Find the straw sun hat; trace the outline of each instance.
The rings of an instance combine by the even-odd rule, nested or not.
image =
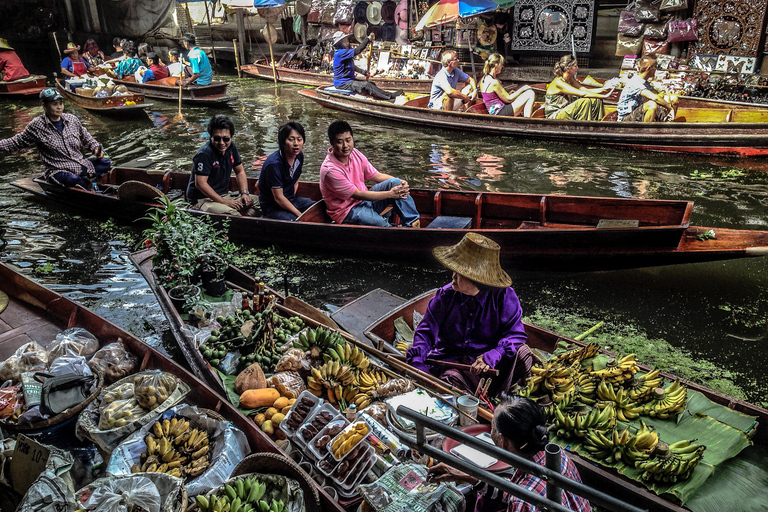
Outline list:
[[[433,254],[438,261],[447,268],[475,282],[493,287],[502,288],[510,286],[512,282],[511,277],[500,267],[500,246],[492,240],[482,235],[471,232],[464,235],[461,241],[452,246],[440,246],[433,249]]]

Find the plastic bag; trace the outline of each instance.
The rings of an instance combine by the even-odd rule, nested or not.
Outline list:
[[[660,19],[660,6],[661,0],[638,0],[635,4],[635,17],[638,22],[658,22]]]
[[[159,510],[162,512],[176,512],[182,508],[182,492],[183,482],[178,478],[162,473],[145,473],[140,475],[131,475],[119,476],[111,475],[97,480],[91,483],[77,491],[76,496],[78,506],[78,510],[85,510],[85,504],[93,494],[94,490],[104,487],[111,482],[117,482],[133,480],[138,477],[148,479],[157,489],[160,499],[160,506]]]
[[[0,389],[0,418],[6,418],[21,412],[23,410],[25,403],[21,384],[16,384],[18,385],[8,386]]]
[[[385,402],[374,402],[360,411],[366,413],[375,419],[382,424],[386,424],[387,420],[386,415],[388,408]]]
[[[285,371],[276,373],[268,380],[268,384],[278,390],[282,396],[293,398],[297,398],[302,391],[306,390],[306,386],[301,375],[293,371]]]
[[[107,345],[98,350],[91,359],[90,364],[100,367],[104,374],[106,383],[111,384],[133,372],[137,363],[137,358],[126,350],[123,344],[119,341]]]
[[[124,400],[134,398],[134,387],[133,383],[125,383],[107,391],[105,393],[101,400],[100,408],[103,408],[107,406],[111,403],[117,400]]]
[[[50,367],[46,373],[55,376],[60,376],[68,374],[74,374],[84,376],[92,376],[93,374],[84,356],[61,356],[52,361]]]
[[[403,394],[411,391],[416,388],[411,380],[403,378],[395,378],[379,386],[372,396],[385,398]]]
[[[617,56],[640,55],[642,48],[643,37],[632,37],[619,34],[617,38],[617,47],[615,55]]]
[[[75,327],[66,330],[56,335],[56,339],[48,348],[48,360],[52,361],[59,357],[67,355],[67,356],[80,355],[87,357],[95,353],[99,348],[99,344],[98,340],[93,334],[82,328]]]
[[[305,359],[305,355],[303,350],[296,348],[289,348],[283,355],[275,367],[276,372],[291,371],[297,371],[303,368],[303,362]]]
[[[102,430],[110,430],[122,427],[147,413],[139,404],[135,398],[128,398],[130,399],[118,400],[109,403],[100,409],[100,417],[99,428]]]
[[[27,372],[41,371],[47,369],[48,355],[45,350],[35,342],[30,342],[16,349],[16,352],[0,365],[0,383],[10,380],[17,384],[20,381],[22,373]]]
[[[176,388],[176,379],[171,375],[159,370],[150,370],[134,377],[134,395],[140,406],[148,410],[153,410],[164,402]]]
[[[634,10],[623,10],[620,14],[618,29],[618,33],[621,34],[631,36],[638,36],[642,34],[645,26],[643,23],[636,21]]]
[[[161,504],[160,494],[154,483],[146,477],[136,476],[131,478],[112,480],[107,481],[95,489],[84,505],[87,510],[98,510],[102,512],[122,512],[139,507],[149,512],[159,512]]]

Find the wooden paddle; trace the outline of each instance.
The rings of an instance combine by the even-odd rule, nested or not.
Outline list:
[[[179,107],[178,114],[173,118],[175,123],[183,118],[182,109],[182,98],[183,90],[182,92],[183,82],[183,74],[184,76],[183,65],[180,72],[179,81]]]
[[[467,364],[459,363],[451,361],[445,361],[429,358],[425,359],[425,363],[433,365],[438,366],[463,370],[470,370],[471,365]],[[496,369],[488,369],[480,373],[483,374],[489,374],[495,376],[499,376],[499,371]],[[400,360],[405,360],[405,356],[402,355],[392,354],[392,356]]]
[[[372,58],[373,49],[373,45],[375,37],[374,33],[370,34],[370,45],[367,64],[366,76],[366,80],[370,80],[370,70]]]
[[[339,330],[341,328],[330,317],[311,305],[296,297],[292,296],[286,296],[284,300],[284,306],[324,325]]]

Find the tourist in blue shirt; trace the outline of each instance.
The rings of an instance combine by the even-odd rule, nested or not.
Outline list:
[[[456,110],[458,109],[453,100],[459,100],[459,106],[461,101],[469,102],[476,98],[476,89],[475,80],[458,68],[459,62],[456,51],[450,50],[444,52],[441,58],[442,68],[435,76],[432,83],[428,108],[438,110]],[[459,82],[464,83],[470,83],[473,96],[465,94],[457,88]]]
[[[135,44],[131,41],[127,41],[122,47],[124,55],[123,59],[119,61],[115,69],[115,73],[119,79],[123,79],[124,77],[134,75],[137,70],[143,65],[142,61],[136,57],[137,53]]]
[[[654,76],[657,68],[657,62],[654,56],[641,57],[638,63],[638,74],[632,77],[624,87],[617,106],[618,122],[661,122],[674,120],[679,98],[675,95],[658,93],[649,82],[648,79]]]
[[[391,93],[380,88],[370,81],[356,79],[356,72],[367,76],[366,71],[355,67],[354,58],[362,53],[370,42],[368,36],[353,50],[348,40],[349,35],[337,30],[333,36],[333,44],[335,49],[333,65],[334,75],[334,87],[338,89],[350,90],[356,93],[368,95],[378,100],[394,101],[396,97],[404,94],[402,89]]]
[[[259,179],[259,201],[263,216],[270,218],[293,221],[315,202],[310,199],[296,196],[304,158],[302,150],[305,138],[305,133],[302,125],[294,121],[289,121],[280,127],[278,131],[278,138],[279,150],[269,156],[263,165]]]
[[[194,35],[188,33],[183,35],[183,41],[184,47],[188,50],[188,54],[187,58],[190,63],[190,75],[182,81],[182,85],[187,85],[191,84],[200,85],[208,85],[212,83],[213,75],[212,69],[210,63],[206,54],[196,46],[196,40]]]

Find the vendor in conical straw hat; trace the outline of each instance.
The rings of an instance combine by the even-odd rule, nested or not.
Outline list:
[[[496,242],[482,235],[469,232],[456,245],[436,247],[432,252],[440,263],[453,272],[451,283],[439,289],[429,304],[423,320],[416,329],[413,344],[406,354],[408,363],[420,370],[430,373],[459,388],[474,394],[486,370],[497,369],[500,373],[493,381],[488,393],[492,397],[508,390],[511,385],[527,377],[532,363],[532,356],[525,343],[527,338],[522,321],[522,311],[518,297],[511,287],[512,279],[500,266],[500,247]],[[450,368],[425,362],[429,359],[470,364],[469,370]]]

